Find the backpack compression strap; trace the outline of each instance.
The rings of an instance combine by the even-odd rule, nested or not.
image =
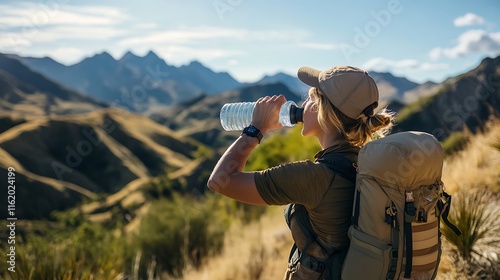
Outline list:
[[[412,191],[405,191],[405,201],[404,224],[405,245],[406,255],[406,260],[404,274],[405,279],[411,277],[413,257],[413,242],[412,229],[411,224],[414,219],[416,215],[416,211],[414,199]]]
[[[444,201],[440,199],[437,205],[441,215],[443,221],[457,236],[461,235],[461,231],[453,224],[448,220],[449,211],[451,206],[451,195],[443,191],[443,195]]]

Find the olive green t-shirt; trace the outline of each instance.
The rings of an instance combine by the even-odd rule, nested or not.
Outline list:
[[[347,236],[347,231],[350,225],[354,192],[354,184],[336,174],[324,164],[306,160],[277,166],[255,173],[254,179],[258,192],[266,203],[270,205],[285,205],[291,203],[301,204],[305,206],[309,214],[312,226],[315,232],[325,244],[333,248],[341,248],[350,243]],[[345,143],[330,147],[317,153],[314,158],[319,158],[326,154],[333,153],[344,155],[353,162],[357,162],[357,155],[360,149]]]

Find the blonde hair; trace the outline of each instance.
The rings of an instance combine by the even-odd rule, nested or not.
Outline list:
[[[333,126],[345,137],[348,142],[354,146],[360,147],[370,141],[375,137],[383,137],[389,133],[394,123],[394,114],[388,110],[384,109],[371,116],[367,116],[362,114],[356,119],[349,118],[333,105],[322,91],[317,88],[310,88],[310,94],[314,97],[318,112],[318,123],[326,132]]]

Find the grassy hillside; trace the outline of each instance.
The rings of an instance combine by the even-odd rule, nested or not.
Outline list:
[[[18,191],[18,218],[27,219],[49,218],[51,210],[62,210],[75,205],[84,199],[93,199],[120,191],[133,181],[158,176],[166,171],[173,172],[183,170],[188,173],[197,168],[201,162],[194,160],[204,148],[200,143],[179,136],[169,129],[152,121],[147,118],[116,109],[107,109],[84,115],[61,116],[19,121],[15,118],[6,118],[5,125],[6,131],[0,134],[0,168],[2,175],[9,166],[15,168],[22,188]],[[0,198],[5,197],[5,192]],[[1,212],[3,218],[5,213]]]
[[[0,54],[0,108],[2,112],[11,112],[26,116],[41,116],[61,114],[70,114],[85,113],[104,108],[108,106],[60,85],[40,74],[33,71],[17,60],[5,55]]]

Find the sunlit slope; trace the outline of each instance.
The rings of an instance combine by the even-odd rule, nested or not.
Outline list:
[[[396,131],[404,131],[413,130],[429,132],[436,136],[440,141],[443,140],[453,132],[465,129],[474,132],[484,126],[490,118],[500,118],[500,56],[495,58],[485,58],[478,67],[468,72],[447,80],[441,84],[432,87],[433,94],[429,94],[404,107],[399,113],[396,118],[397,124],[394,129]]]
[[[0,134],[0,165],[5,169],[10,166],[15,167],[19,177],[26,176],[26,181],[18,186],[30,191],[25,194],[19,193],[18,200],[29,199],[27,195],[35,189],[48,190],[44,192],[55,201],[69,200],[64,206],[54,208],[59,209],[71,206],[85,196],[92,197],[96,194],[113,194],[131,182],[139,178],[147,178],[163,174],[167,169],[171,172],[190,166],[201,144],[181,137],[171,130],[144,117],[116,109],[106,109],[85,115],[63,116],[34,119],[14,126]],[[59,203],[50,203],[39,207],[35,204],[30,206],[37,217],[47,215],[51,210],[51,206]],[[37,207],[45,209],[37,211]]]

